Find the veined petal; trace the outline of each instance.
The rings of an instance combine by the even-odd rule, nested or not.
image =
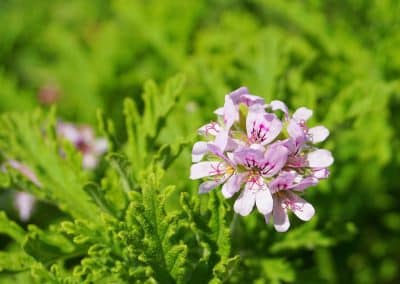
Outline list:
[[[326,127],[322,126],[317,126],[310,128],[308,131],[309,136],[312,143],[318,143],[324,141],[329,135],[329,131]]]
[[[271,194],[268,188],[267,188],[263,190],[258,190],[256,194],[256,204],[258,211],[262,214],[268,214],[272,211],[273,207],[273,202]]]
[[[207,142],[199,141],[200,142],[196,142],[193,146],[192,153],[192,162],[194,162],[195,163],[200,161],[208,150],[208,144]]]
[[[199,192],[200,194],[207,193],[211,190],[220,185],[225,180],[221,179],[223,180],[218,180],[206,181],[200,184],[199,188]]]
[[[281,121],[273,114],[268,114],[266,115],[265,116],[265,120],[268,121],[269,125],[270,132],[269,132],[267,137],[263,143],[261,144],[265,145],[271,142],[279,135],[281,131],[283,126]]]
[[[304,221],[308,221],[314,216],[315,212],[315,210],[313,206],[309,203],[297,195],[291,192],[287,192],[287,195],[290,200],[291,204],[292,204],[290,209],[291,209],[296,216],[300,219]]]
[[[305,135],[304,132],[302,128],[296,120],[292,119],[291,119],[288,124],[287,129],[289,136],[295,139],[306,136]]]
[[[313,112],[313,111],[305,107],[301,107],[297,109],[293,115],[293,117],[297,122],[306,121],[312,116]]]
[[[233,174],[226,182],[223,186],[222,189],[222,193],[225,198],[231,198],[235,193],[239,191],[244,178],[245,174]]]
[[[290,188],[294,182],[297,173],[284,171],[280,173],[279,176],[274,179],[270,182],[268,186],[271,192],[274,193],[280,190],[284,190]]]
[[[208,162],[200,162],[192,165],[191,168],[190,179],[199,179],[204,177],[217,175],[224,174],[225,172],[225,165],[223,162],[215,161],[211,162],[207,161]]]
[[[214,122],[211,122],[207,124],[198,129],[198,131],[199,135],[208,136],[208,135],[215,136],[218,134],[221,129],[221,127],[218,123]]]
[[[282,122],[274,114],[266,113],[263,107],[259,105],[253,105],[251,108],[250,106],[246,121],[246,127],[248,138],[251,143],[259,143],[265,145],[273,141],[279,134],[282,128]]]
[[[281,232],[285,232],[289,229],[290,225],[290,223],[286,209],[283,208],[281,202],[279,198],[274,198],[273,207],[273,220],[276,231]]]
[[[264,160],[261,164],[261,168],[263,168],[262,172],[263,176],[272,176],[276,174],[282,169],[286,162],[288,157],[288,149],[284,146],[281,144],[273,143],[275,144],[270,145],[267,150],[265,154]]]
[[[256,197],[255,196],[255,191],[251,190],[244,189],[240,195],[236,200],[234,204],[234,211],[242,216],[246,216],[250,214],[255,204]]]
[[[249,169],[254,168],[252,167],[257,167],[259,162],[263,161],[264,157],[264,155],[262,151],[254,149],[248,148],[243,148],[243,149],[233,153],[233,159],[236,164],[239,164],[244,166]]]
[[[330,151],[323,149],[319,149],[314,151],[307,154],[307,160],[310,168],[322,168],[330,166],[333,162],[334,160],[332,156]]]

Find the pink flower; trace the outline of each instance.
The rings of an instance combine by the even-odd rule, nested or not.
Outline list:
[[[107,140],[103,138],[96,138],[94,134],[93,129],[89,126],[77,126],[73,124],[69,123],[59,122],[57,125],[57,134],[62,137],[71,142],[82,154],[83,159],[82,164],[85,169],[92,169],[96,167],[98,163],[100,156],[107,151],[108,146],[107,144]]]
[[[34,196],[28,193],[24,192],[16,192],[14,198],[14,204],[19,214],[20,219],[25,222],[29,220],[35,208],[36,200]],[[6,166],[8,165],[12,168],[17,171],[38,187],[42,187],[42,185],[34,172],[30,168],[23,164],[15,160],[9,159],[2,167],[3,171],[6,171]]]
[[[262,106],[258,105],[249,107],[248,113],[246,121],[246,127],[248,138],[250,144],[258,144],[265,145],[270,143],[278,136],[281,131],[282,127],[282,123],[275,114],[271,114],[266,112]]]
[[[235,212],[243,216],[247,216],[252,210],[255,204],[260,213],[265,214],[269,214],[272,210],[272,198],[271,193],[265,181],[265,179],[276,175],[282,168],[285,165],[287,157],[287,149],[283,146],[279,144],[275,144],[269,146],[266,152],[254,149],[244,149],[234,153],[234,159],[237,165],[244,167],[244,169],[242,176],[242,181],[246,184],[244,189],[234,204],[234,208]],[[238,191],[236,188],[232,192]]]
[[[234,203],[234,211],[242,216],[246,216],[251,213],[254,207],[264,216],[267,222],[273,221],[276,230],[282,232],[287,230],[290,226],[288,212],[292,211],[300,220],[309,221],[315,213],[314,207],[298,195],[307,189],[318,184],[321,179],[326,179],[329,175],[328,167],[332,164],[334,160],[330,151],[316,148],[314,144],[324,141],[329,136],[329,131],[323,126],[308,127],[307,122],[312,115],[312,111],[304,107],[299,108],[291,115],[288,108],[283,102],[275,100],[266,105],[262,98],[249,94],[248,88],[242,87],[225,96],[225,103],[223,107],[216,110],[217,122],[212,122],[200,128],[199,132],[207,141],[197,141],[193,146],[192,155],[191,179],[208,179],[200,185],[199,192],[205,193],[222,184],[222,193],[225,198],[230,198],[237,194],[239,195]],[[283,112],[284,116],[281,120],[275,112]]]
[[[284,232],[288,230],[290,226],[290,223],[288,215],[289,210],[293,212],[298,218],[304,221],[308,221],[315,215],[315,210],[313,206],[309,203],[294,193],[290,191],[284,191],[273,194],[273,209],[272,214],[265,214],[265,219],[268,224],[272,215],[275,229],[279,232]]]
[[[220,118],[223,130],[217,135],[218,144],[224,151],[230,137],[229,134],[232,126],[239,121],[240,117],[239,109],[240,105],[244,105],[248,107],[253,106],[255,109],[259,107],[262,108],[265,104],[263,99],[254,95],[250,95],[246,87],[242,87],[238,89],[225,96],[225,102],[223,107],[216,110],[215,112]],[[252,127],[250,125],[249,129]]]
[[[210,161],[199,162],[192,165],[190,172],[190,179],[212,178],[204,182],[200,185],[199,189],[199,193],[204,193],[208,192],[218,186],[224,184],[223,188],[227,187],[230,189],[223,189],[223,191],[228,191],[232,190],[232,186],[237,183],[236,179],[238,178],[236,174],[235,166],[232,160],[223,154],[220,148],[213,144],[207,144],[207,151],[213,159]]]
[[[21,221],[25,222],[29,220],[35,208],[36,200],[34,196],[28,193],[24,192],[16,192],[14,198],[14,203],[16,208],[17,208],[19,215]]]
[[[282,171],[279,176],[269,183],[269,187],[272,193],[274,205],[271,214],[265,214],[265,219],[268,224],[271,220],[271,216],[272,214],[275,229],[280,232],[283,232],[288,230],[290,226],[288,215],[289,210],[293,212],[298,218],[304,221],[310,220],[313,216],[315,212],[313,206],[298,196],[295,192],[300,192],[309,187],[318,184],[318,179],[312,176],[308,177],[304,177],[296,172],[294,171],[286,172],[288,171]]]

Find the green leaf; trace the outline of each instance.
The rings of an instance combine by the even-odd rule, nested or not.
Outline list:
[[[331,238],[326,236],[321,232],[314,229],[317,221],[315,217],[314,219],[303,225],[292,229],[284,235],[280,241],[278,241],[271,245],[270,252],[275,253],[283,252],[290,250],[294,251],[302,249],[306,249],[313,250],[319,247],[328,247],[333,245],[335,241]]]
[[[0,272],[3,271],[19,272],[29,270],[34,261],[30,256],[23,252],[0,252]]]
[[[0,211],[0,232],[9,236],[19,243],[22,243],[26,233],[25,232],[22,228],[13,221],[9,220],[6,215],[4,211]]]
[[[63,259],[69,258],[80,254],[80,252],[76,251],[76,247],[67,239],[63,235],[53,232],[45,232],[33,225],[28,226],[29,231],[26,238],[23,243],[23,248],[28,254],[32,256],[37,260],[46,264],[52,263],[57,261]]]
[[[32,114],[27,113],[23,114],[10,113],[0,117],[0,148],[7,152],[8,157],[21,161],[34,171],[43,186],[40,188],[24,187],[39,197],[55,203],[60,209],[78,218],[97,219],[99,215],[99,209],[93,203],[89,202],[90,198],[83,189],[84,185],[88,182],[88,175],[81,168],[81,156],[78,152],[71,144],[64,141],[59,141],[55,135],[55,115],[54,111],[45,116],[41,111],[37,111]],[[59,154],[62,148],[63,155]],[[15,179],[18,185],[19,179]]]

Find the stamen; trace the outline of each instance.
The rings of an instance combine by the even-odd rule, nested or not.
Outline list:
[[[303,210],[304,205],[296,205],[295,202],[294,202],[288,198],[287,198],[283,201],[282,205],[284,209],[288,209],[292,211],[298,211],[302,212]]]
[[[262,188],[264,184],[262,179],[258,173],[254,172],[250,174],[247,179],[247,183],[250,183],[250,185],[249,189],[252,190],[253,190],[254,187],[257,186],[256,188],[258,189]]]
[[[221,175],[225,173],[225,171],[223,167],[224,163],[223,162],[219,162],[215,167],[215,165],[211,165],[212,170],[209,173],[209,175]]]
[[[262,124],[259,125],[257,129],[256,126],[256,121],[253,121],[252,129],[251,133],[251,137],[249,138],[250,142],[255,143],[260,143],[266,140],[267,136],[268,131],[269,133],[269,128]]]

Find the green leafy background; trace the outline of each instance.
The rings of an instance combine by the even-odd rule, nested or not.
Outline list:
[[[0,172],[0,259],[0,283],[352,283],[400,283],[400,189],[397,181],[400,168],[400,2],[396,0],[301,0],[190,1],[136,0],[38,1],[2,0],[0,6],[0,160],[12,158],[22,161],[35,171],[44,188],[38,188],[12,169]],[[325,124],[332,132],[324,146],[332,151],[335,158],[330,179],[307,191],[306,197],[317,209],[317,215],[309,223],[294,220],[289,233],[276,233],[257,212],[243,219],[233,215],[231,200],[224,200],[218,191],[204,196],[197,195],[198,181],[189,181],[190,147],[196,139],[196,129],[214,118],[213,110],[223,104],[224,94],[242,85],[248,86],[251,92],[268,100],[283,99],[292,109],[305,105],[315,111],[311,124]],[[111,149],[95,172],[81,171],[81,157],[72,146],[55,135],[56,119],[94,125],[99,135],[108,137]],[[29,224],[19,222],[11,197],[15,189],[33,193],[40,201]],[[60,96],[55,108],[39,104],[38,95],[45,86],[56,88]],[[60,146],[66,152],[65,158],[59,155]]]

